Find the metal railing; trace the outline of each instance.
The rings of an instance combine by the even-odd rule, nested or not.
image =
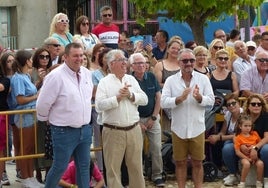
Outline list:
[[[0,40],[4,48],[12,50],[17,49],[17,36],[2,36],[2,38]]]
[[[16,160],[21,159],[37,158],[41,158],[45,156],[45,154],[43,153],[38,153],[37,150],[37,124],[36,111],[35,109],[31,109],[29,110],[20,110],[4,111],[0,111],[0,115],[5,115],[6,117],[6,156],[4,157],[0,157],[0,161]],[[23,130],[21,129],[19,129],[20,138],[20,145],[21,155],[11,157],[7,156],[9,152],[9,146],[8,136],[9,126],[9,118],[7,118],[11,115],[20,114],[20,126],[22,122],[22,114],[30,114],[28,113],[33,113],[35,118],[34,125],[34,141],[35,145],[34,149],[34,153],[29,155],[24,155],[23,152],[23,139],[21,135]],[[98,147],[92,148],[89,150],[92,152],[100,151],[102,150],[102,146]],[[15,124],[14,126],[16,126]],[[45,136],[44,134],[43,136]]]

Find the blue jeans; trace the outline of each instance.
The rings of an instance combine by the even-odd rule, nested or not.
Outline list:
[[[79,188],[88,188],[88,184],[90,180],[89,168],[90,154],[90,147],[92,140],[92,129],[91,125],[87,124],[79,128],[63,127],[51,125],[51,131],[53,147],[53,163],[47,175],[45,187],[48,188],[56,188],[60,179],[67,167],[70,159],[73,155],[76,166],[76,183]]]
[[[228,169],[230,174],[236,174],[238,171],[238,163],[239,159],[236,155],[234,148],[233,140],[227,140],[226,142],[225,140],[222,150],[222,156],[224,163]]]
[[[260,158],[264,163],[264,177],[268,178],[268,144],[266,144],[262,146],[259,153],[260,153]]]
[[[231,140],[229,140],[225,142],[222,150],[223,160],[226,166],[231,174],[236,174],[238,171],[238,164],[239,158],[236,156],[234,148],[233,141]],[[262,146],[259,152],[260,156],[260,158],[264,163],[264,177],[268,177],[268,144],[266,144]]]

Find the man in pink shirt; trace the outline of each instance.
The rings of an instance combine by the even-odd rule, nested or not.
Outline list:
[[[47,176],[45,187],[50,188],[56,187],[69,162],[72,155],[77,166],[77,175],[76,177],[78,188],[88,188],[89,176],[90,147],[92,140],[92,129],[89,123],[91,120],[91,101],[93,86],[92,79],[92,75],[89,70],[82,66],[83,54],[83,50],[79,43],[70,43],[65,48],[65,63],[55,69],[46,76],[38,98],[36,107],[38,120],[43,121],[48,121],[51,127],[51,131],[53,147],[53,164]]]

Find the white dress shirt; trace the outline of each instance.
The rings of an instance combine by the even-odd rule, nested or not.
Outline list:
[[[215,100],[211,84],[207,76],[197,72],[193,70],[192,77],[190,84],[190,87],[192,90],[187,99],[176,106],[175,101],[176,97],[181,96],[186,87],[185,83],[182,77],[181,71],[169,77],[168,77],[163,87],[161,101],[161,108],[171,108],[172,119],[171,122],[171,130],[179,137],[183,139],[189,138],[193,138],[199,135],[205,131],[205,110],[206,106],[210,106],[214,105]],[[202,100],[199,104],[193,96],[193,90],[196,85],[199,87],[199,92],[202,96]]]
[[[107,76],[101,79],[97,87],[95,103],[97,111],[102,113],[102,123],[110,124],[112,125],[124,127],[132,125],[140,120],[139,116],[138,107],[140,105],[147,105],[148,101],[147,95],[143,92],[135,78],[131,75],[125,74],[122,79],[122,83],[114,74],[108,74]],[[131,102],[128,98],[122,100],[118,103],[116,96],[119,94],[119,90],[124,87],[125,84],[131,85],[128,90],[134,94],[135,98],[135,102]]]

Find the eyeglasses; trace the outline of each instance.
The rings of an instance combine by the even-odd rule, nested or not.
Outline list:
[[[126,58],[117,58],[119,59],[115,59],[110,62],[116,62],[114,61],[121,62],[125,62],[129,60]]]
[[[221,46],[214,46],[212,47],[216,50],[220,50],[224,48]]]
[[[51,57],[48,55],[39,55],[39,58],[42,59],[49,59]]]
[[[133,65],[144,65],[146,63],[144,62],[134,62]]]
[[[51,45],[55,47],[60,47],[62,45],[58,44],[49,44],[47,45]]]
[[[226,103],[227,108],[228,107],[234,106],[238,103],[236,101],[232,101],[234,102]]]
[[[221,61],[228,61],[230,59],[227,57],[220,57],[216,58],[219,59]]]
[[[183,60],[179,60],[183,62],[183,64],[187,64],[188,62],[193,63],[195,62],[195,59],[181,59]]]
[[[106,17],[112,17],[112,14],[104,14],[101,16]]]
[[[225,35],[219,35],[214,38],[222,39],[220,38],[225,38],[227,36]]]
[[[258,58],[260,59],[255,59],[261,62],[262,63],[266,62],[267,64],[268,62],[268,58]]]
[[[61,23],[69,23],[69,20],[68,19],[64,20],[65,19],[61,19],[56,22]]]
[[[85,22],[83,23],[80,24],[84,26],[89,26],[89,22]]]
[[[262,105],[262,103],[260,102],[251,102],[250,105],[254,107],[261,107]]]

